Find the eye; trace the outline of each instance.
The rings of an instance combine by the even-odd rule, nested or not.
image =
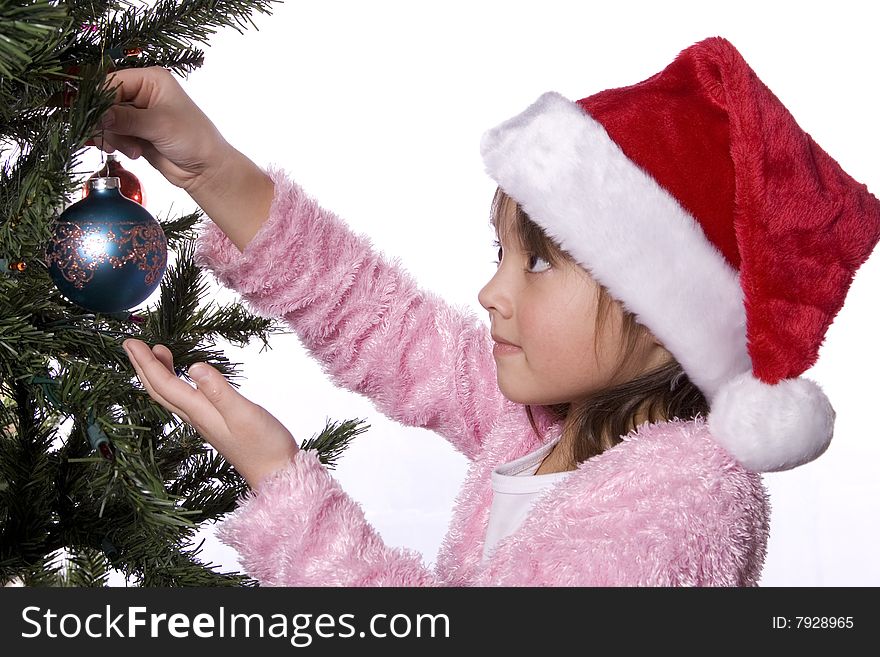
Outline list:
[[[545,271],[551,267],[550,263],[545,259],[531,253],[528,258],[528,271],[532,273],[539,273]]]
[[[503,255],[503,251],[501,245],[498,241],[493,242],[493,246],[498,248],[497,255],[497,260],[493,261],[496,266],[500,265],[500,261],[502,260]]]

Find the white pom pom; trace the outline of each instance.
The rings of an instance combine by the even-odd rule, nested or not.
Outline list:
[[[707,421],[711,435],[747,469],[754,472],[767,472],[787,470],[814,460],[826,450],[832,438],[836,414],[827,397],[816,382],[802,377],[784,380],[774,385],[767,384],[755,378],[750,371],[729,380],[719,391],[711,403],[711,410]]]

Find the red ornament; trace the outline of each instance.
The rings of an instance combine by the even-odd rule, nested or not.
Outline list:
[[[110,153],[107,157],[107,161],[103,167],[91,175],[87,180],[84,185],[82,193],[82,198],[88,197],[88,181],[100,177],[116,177],[120,179],[120,191],[122,195],[144,206],[144,197],[142,187],[138,178],[128,170],[124,169],[116,154]]]
[[[112,447],[109,443],[103,443],[103,442],[98,445],[98,449],[102,457],[106,460],[111,461],[115,461],[115,455],[114,451]]]

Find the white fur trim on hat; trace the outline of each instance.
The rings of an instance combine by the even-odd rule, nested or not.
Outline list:
[[[552,91],[543,94],[528,109],[489,130],[482,137],[481,150],[487,173],[557,242],[664,344],[710,402],[728,380],[753,368],[746,346],[746,318],[739,276],[709,240],[696,220],[662,187],[623,153],[601,125],[577,104]]]
[[[814,381],[803,377],[783,380],[773,385],[767,384],[755,378],[749,373],[744,373],[725,384],[715,398],[707,421],[711,435],[746,468],[758,472],[784,471],[814,460],[826,450],[832,438],[836,414],[826,395]]]

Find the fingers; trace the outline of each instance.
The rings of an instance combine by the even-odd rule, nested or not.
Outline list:
[[[115,90],[114,103],[130,102],[139,107],[149,107],[157,94],[160,85],[166,82],[165,78],[172,77],[170,71],[161,67],[155,67],[123,69],[111,72],[105,79],[105,87]]]
[[[140,96],[143,100],[145,91],[148,91],[145,86],[145,78],[142,73],[137,69],[122,69],[108,74],[105,80],[105,88],[114,89],[114,103],[133,101]]]
[[[227,428],[234,432],[238,429],[247,426],[251,419],[255,406],[232,387],[220,372],[206,363],[197,363],[189,368],[188,374],[195,381],[199,391],[219,413],[224,420]]]
[[[174,374],[172,353],[163,345],[154,345],[152,349],[140,340],[128,338],[122,344],[151,397],[189,423],[254,487],[270,474],[286,466],[300,449],[289,430],[263,408],[251,402],[237,392],[218,370],[204,362],[196,363],[189,368],[189,376],[197,381],[197,389],[192,388]]]
[[[116,105],[107,112],[102,120],[102,125],[105,129],[117,135],[138,138],[152,143],[168,132],[168,120],[165,112],[160,108],[144,109],[132,106]]]
[[[174,368],[173,355],[169,349],[165,345],[157,344],[152,347],[152,350],[157,359],[172,373],[176,373]]]
[[[191,417],[176,403],[184,391],[180,389],[171,389],[167,378],[160,378],[155,366],[164,371],[166,377],[173,376],[153,356],[146,344],[140,341],[130,339],[123,342],[123,346],[134,368],[139,379],[150,396],[168,410],[176,414],[189,424],[193,424]],[[197,394],[189,385],[174,376],[175,381],[195,394]]]
[[[196,382],[200,389],[194,389],[174,373],[170,351],[164,346],[160,349],[161,359],[142,341],[128,338],[122,344],[137,373],[139,379],[152,398],[196,429],[207,440],[213,444],[228,443],[230,432],[223,415],[231,409],[241,411],[230,400],[243,400],[245,405],[250,404],[230,386],[221,373],[203,362],[197,365],[210,371],[208,381]],[[197,376],[189,368],[192,379]]]
[[[103,131],[98,133],[92,138],[88,140],[85,144],[95,146],[108,153],[112,153],[118,151],[122,153],[130,159],[134,160],[144,155],[148,148],[148,144],[142,140],[134,137],[128,137],[110,132]]]
[[[154,117],[154,109],[168,85],[176,83],[170,71],[161,67],[124,69],[110,73],[105,80],[105,88],[114,89],[114,104],[100,119],[94,129],[96,133],[111,132],[120,137],[134,137],[149,141],[161,134],[161,126]],[[120,142],[118,149],[133,159],[140,156],[144,150],[136,141]],[[129,155],[129,150],[135,156]]]

